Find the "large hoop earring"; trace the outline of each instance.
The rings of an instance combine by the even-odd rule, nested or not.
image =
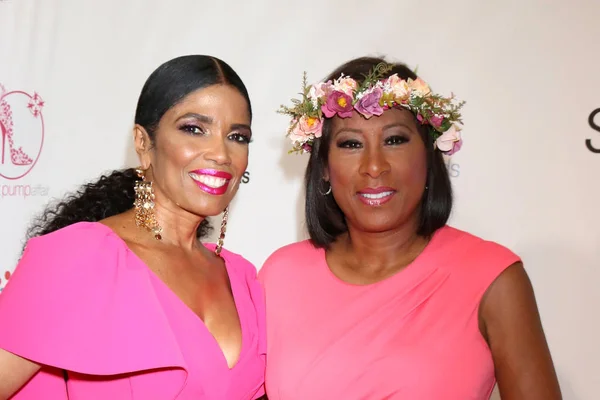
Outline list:
[[[329,187],[327,191],[324,193],[321,192],[319,188],[318,190],[319,192],[322,196],[326,196],[330,194],[332,190],[331,184],[328,182],[329,183]]]
[[[162,227],[158,224],[154,210],[155,205],[154,201],[155,197],[151,181],[147,181],[145,171],[140,168],[136,168],[136,172],[140,180],[135,182],[135,199],[134,203],[135,211],[135,222],[138,227],[142,227],[151,232],[157,240],[162,240]]]
[[[226,231],[228,216],[228,205],[224,210],[223,214],[220,231],[220,235],[218,239],[216,248],[215,249],[215,255],[220,256],[223,247]]]

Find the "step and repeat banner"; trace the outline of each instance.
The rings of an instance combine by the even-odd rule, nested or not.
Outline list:
[[[281,246],[306,237],[303,218],[302,178],[307,156],[287,155],[286,117],[276,114],[276,109],[299,92],[304,70],[310,82],[320,80],[338,65],[356,56],[382,55],[413,67],[438,93],[453,93],[467,101],[464,111],[464,149],[447,161],[457,197],[451,225],[506,245],[522,256],[535,288],[545,328],[566,400],[600,399],[600,289],[600,36],[600,4],[597,0],[480,2],[476,0],[438,1],[281,1],[107,0],[100,2],[69,0],[0,0],[0,290],[9,280],[24,244],[25,229],[47,203],[110,170],[138,165],[130,134],[137,97],[147,76],[162,62],[184,54],[209,54],[225,60],[241,75],[249,90],[255,114],[249,166],[230,213],[225,247],[242,254],[259,268],[270,253]]]

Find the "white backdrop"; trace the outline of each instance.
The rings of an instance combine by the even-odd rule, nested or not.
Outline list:
[[[146,78],[159,64],[171,58],[190,53],[215,55],[231,64],[247,83],[255,112],[248,184],[243,184],[230,214],[226,247],[247,257],[258,266],[279,246],[304,238],[301,185],[306,156],[286,155],[285,118],[274,111],[299,91],[302,72],[307,70],[311,81],[319,80],[345,60],[362,55],[384,55],[419,67],[419,74],[442,94],[452,91],[466,101],[463,150],[449,162],[457,199],[452,225],[503,244],[520,254],[532,279],[565,399],[591,400],[600,398],[600,312],[600,215],[597,210],[600,198],[600,155],[585,147],[588,138],[592,147],[600,147],[600,113],[590,125],[588,116],[600,106],[599,2],[595,0],[482,2],[477,0],[368,2],[358,0],[283,2],[278,1],[106,0],[100,2],[69,0],[0,0],[0,88],[13,112],[13,140],[35,162],[22,167],[11,162],[8,139],[4,143],[5,158],[0,167],[0,289],[17,261],[28,221],[46,202],[111,169],[136,165],[130,133],[137,97]],[[37,118],[28,103],[42,110]],[[31,101],[36,92],[43,101]]]

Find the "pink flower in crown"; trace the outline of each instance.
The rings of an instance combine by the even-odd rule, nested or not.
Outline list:
[[[451,150],[445,153],[446,154],[449,156],[454,154],[460,150],[462,146],[463,143],[462,136],[458,141],[454,142],[453,147]]]
[[[394,96],[397,103],[401,102],[408,99],[410,89],[406,81],[400,78],[399,78],[397,74],[393,74],[387,79],[386,86],[389,86],[389,89]]]
[[[459,150],[462,145],[462,141],[460,131],[460,127],[454,124],[450,128],[436,139],[435,143],[437,148],[448,155],[454,154]]]
[[[294,142],[303,142],[314,137],[321,137],[322,121],[317,118],[313,117],[302,116],[299,120],[292,121],[297,124],[296,125],[289,135],[290,139]]]
[[[341,91],[347,95],[352,97],[354,92],[358,87],[358,85],[354,79],[347,77],[341,77],[335,81],[333,85],[333,89],[337,91]]]
[[[425,95],[431,92],[431,91],[428,85],[420,78],[415,79],[417,80],[408,79],[407,84],[411,91],[418,92],[415,94],[421,95]]]
[[[321,98],[326,95],[329,90],[328,89],[329,84],[322,82],[321,82],[311,86],[311,87],[308,94],[308,98],[313,99],[317,99]]]
[[[328,118],[330,118],[337,114],[340,118],[348,118],[352,116],[353,109],[352,98],[348,95],[342,92],[336,90],[331,93],[327,98],[326,103],[322,105],[322,111],[324,115]]]
[[[368,119],[374,115],[378,116],[382,114],[384,111],[379,102],[383,94],[383,89],[379,87],[375,87],[364,94],[356,104],[354,108],[366,118]]]
[[[313,135],[318,138],[321,137],[322,126],[322,122],[319,118],[313,117],[302,116],[299,121],[298,125],[301,130],[308,135]]]
[[[296,143],[299,142],[301,143],[306,141],[310,137],[301,129],[300,125],[297,120],[295,120],[291,123],[296,125],[294,127],[289,133],[288,136],[292,142]]]
[[[441,124],[443,123],[444,117],[439,115],[433,115],[429,120],[429,121],[433,127],[438,128],[440,128]]]

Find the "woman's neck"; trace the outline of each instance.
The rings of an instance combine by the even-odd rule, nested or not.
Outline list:
[[[413,262],[424,249],[430,240],[417,234],[415,226],[407,225],[394,230],[383,232],[367,232],[350,227],[347,233],[340,236],[332,246],[328,259],[331,270],[343,280],[358,281],[353,283],[370,283],[391,276]]]
[[[161,237],[160,242],[165,245],[178,247],[183,250],[194,250],[198,248],[199,244],[197,237],[197,231],[204,218],[198,216],[188,212],[176,206],[174,207],[155,202],[154,213],[156,221],[161,229]],[[148,232],[149,237],[153,237],[152,232]],[[135,209],[130,211],[135,215]]]

